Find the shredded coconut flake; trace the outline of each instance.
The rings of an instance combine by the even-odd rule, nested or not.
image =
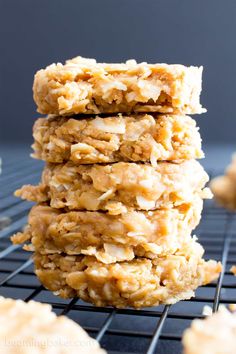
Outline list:
[[[147,210],[151,209],[155,207],[155,201],[153,200],[149,200],[140,195],[141,196],[136,196],[136,199],[137,203],[141,209],[146,210]]]
[[[124,120],[117,118],[117,123],[113,122],[109,122],[109,125],[107,121],[105,123],[104,119],[100,118],[97,118],[93,120],[91,124],[98,129],[105,132],[110,133],[124,134],[126,129]]]
[[[113,189],[109,189],[111,190],[108,190],[104,193],[98,198],[99,201],[108,199],[113,193]]]

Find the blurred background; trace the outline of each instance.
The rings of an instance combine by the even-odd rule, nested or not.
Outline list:
[[[93,0],[0,0],[0,47],[0,98],[1,102],[0,141],[10,144],[17,143],[30,144],[32,140],[31,135],[32,124],[39,115],[33,102],[31,89],[34,73],[49,64],[79,55],[97,58],[98,61],[117,62],[132,58],[139,61],[177,63],[188,65],[204,65],[202,103],[209,110],[205,115],[195,116],[201,129],[204,144],[234,144],[236,125],[235,103],[236,83],[236,67],[235,63],[236,53],[235,37],[236,33],[236,0],[197,0]]]

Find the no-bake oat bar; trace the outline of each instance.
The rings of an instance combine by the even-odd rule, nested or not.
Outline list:
[[[34,99],[38,107],[38,112],[45,114],[67,115],[84,113],[88,114],[130,112],[145,112],[180,113],[188,114],[201,113],[205,111],[199,102],[199,98],[201,90],[202,72],[202,67],[186,67],[182,65],[175,65],[138,63],[134,60],[129,60],[125,63],[115,64],[98,63],[93,59],[88,59],[80,57],[75,58],[67,61],[64,65],[60,63],[51,65],[37,72],[35,76],[33,87]]]
[[[235,354],[236,342],[236,313],[232,313],[222,306],[221,305],[219,312],[215,313],[211,316],[208,316],[205,320],[196,319],[192,322],[191,327],[185,331],[183,338],[184,354]]]
[[[63,316],[57,317],[48,304],[43,304],[39,302],[31,301],[27,303],[23,301],[0,297],[0,350],[1,354],[76,354],[105,354],[106,352],[101,349],[97,341],[92,338],[76,323],[70,319]]]
[[[218,176],[220,177],[215,177],[211,182],[210,186],[212,191],[214,195],[214,199],[216,200],[218,204],[230,210],[236,210],[236,182],[232,181],[228,176]]]
[[[236,154],[234,154],[232,158],[232,162],[231,163],[227,168],[225,172],[225,175],[216,177],[211,181],[211,188],[214,195],[215,200],[221,205],[226,208],[230,210],[236,210]]]
[[[230,270],[236,277],[236,267],[234,264],[230,269]]]
[[[210,282],[217,278],[221,268],[221,264],[214,261],[204,261],[201,257],[203,253],[203,248],[197,243],[192,242],[174,254],[152,260],[145,258],[139,258],[126,262],[118,262],[114,264],[105,264],[97,261],[95,257],[89,256],[73,256],[53,254],[54,255],[42,255],[36,252],[34,255],[35,269],[37,275],[44,286],[54,292],[55,294],[65,298],[70,298],[76,296],[86,301],[94,303],[97,306],[132,307],[139,308],[149,306],[155,306],[161,304],[171,304],[183,299],[191,298],[194,294],[194,290],[199,286]]]
[[[41,253],[66,253],[70,255],[81,254],[88,255],[92,255],[102,262],[107,263],[132,259],[137,255],[152,258],[176,252],[179,249],[187,242],[191,241],[191,231],[199,224],[202,207],[202,199],[196,198],[193,204],[185,204],[178,208],[166,210],[159,210],[148,212],[139,212],[132,210],[124,214],[114,216],[105,213],[97,212],[78,212],[72,211],[67,213],[50,207],[41,205],[33,207],[29,215],[28,224],[24,231],[13,236],[12,240],[15,244],[24,243],[29,241],[32,242],[24,247],[28,250],[35,250]]]
[[[159,208],[170,208],[193,201],[196,194],[204,198],[212,197],[208,188],[204,189],[205,185],[208,180],[208,176],[201,165],[195,160],[188,160],[178,164],[166,162],[159,162],[156,168],[148,164],[141,164],[122,162],[104,165],[76,165],[71,162],[57,165],[53,164],[48,164],[45,168],[42,177],[42,182],[37,186],[27,185],[16,191],[16,196],[20,196],[21,198],[40,203],[48,201],[53,208],[66,208],[70,210],[105,210],[112,214],[116,214],[125,212],[127,208],[133,208],[137,210],[153,210]]]
[[[201,138],[195,121],[188,116],[180,115],[137,114],[130,116],[124,116],[120,115],[108,117],[100,117],[83,119],[81,118],[58,117],[40,118],[35,122],[33,130],[34,143],[32,147],[34,151],[32,157],[55,163],[62,163],[70,160],[78,164],[105,163],[121,161],[137,161],[150,162],[155,166],[158,161],[166,160],[170,161],[174,160],[179,161],[187,159],[196,159],[204,157],[201,147]]]

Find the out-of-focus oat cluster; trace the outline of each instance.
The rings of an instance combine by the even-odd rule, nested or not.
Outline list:
[[[222,206],[230,210],[236,210],[236,154],[234,154],[232,158],[232,161],[230,165],[226,168],[225,175],[214,178],[211,182],[211,188],[214,195],[215,200]]]
[[[100,348],[98,342],[94,339],[89,337],[87,333],[76,323],[70,319],[64,316],[57,316],[52,310],[50,305],[37,302],[32,300],[27,303],[21,300],[16,300],[8,298],[4,298],[0,296],[0,350],[1,354],[64,354],[105,354],[106,352]]]
[[[210,314],[204,319],[196,319],[192,321],[191,327],[187,329],[184,333],[183,338],[184,354],[234,354],[236,346],[236,314],[235,312],[231,312],[223,306],[220,306],[218,313]],[[233,311],[235,311],[235,306],[231,304],[230,309]]]

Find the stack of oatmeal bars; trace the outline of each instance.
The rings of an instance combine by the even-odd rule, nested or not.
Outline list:
[[[200,222],[203,199],[212,196],[205,186],[208,180],[207,174],[196,159],[203,157],[200,136],[194,120],[185,114],[204,113],[200,101],[202,68],[175,65],[138,63],[133,59],[121,64],[101,64],[92,59],[77,57],[62,64],[53,64],[36,73],[33,88],[35,101],[39,112],[49,116],[37,120],[33,129],[33,157],[47,161],[39,186],[24,186],[16,192],[17,196],[37,203],[30,212],[27,226],[24,231],[13,236],[13,243],[25,243],[24,248],[34,252],[35,272],[44,286],[63,298],[78,297],[99,306],[140,307],[174,303],[191,297],[197,287],[216,279],[221,269],[221,265],[211,260],[207,262],[202,258],[204,251],[202,247],[190,233]]]

